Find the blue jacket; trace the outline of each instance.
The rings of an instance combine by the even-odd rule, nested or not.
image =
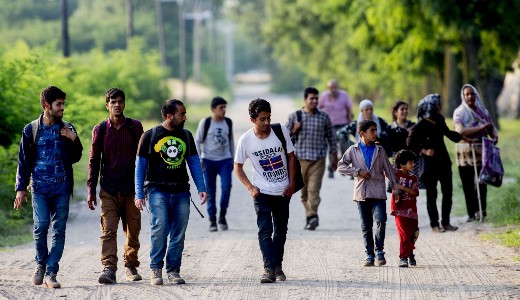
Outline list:
[[[36,155],[36,147],[33,141],[32,125],[29,123],[24,127],[20,144],[18,160],[18,165],[16,177],[16,191],[26,191],[30,181],[31,175],[35,165]],[[74,185],[72,164],[76,163],[81,159],[83,148],[78,135],[78,138],[73,142],[69,139],[65,137],[60,137],[64,141],[62,150],[63,156],[62,158],[66,172],[67,180],[69,187],[69,191],[72,195]],[[39,124],[37,136],[41,135],[43,112],[38,119]],[[69,123],[72,131],[77,134],[73,125]],[[60,121],[60,128],[64,127],[64,123]]]

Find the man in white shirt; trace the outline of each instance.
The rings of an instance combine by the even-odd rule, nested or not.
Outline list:
[[[259,243],[264,263],[264,272],[261,278],[261,283],[269,283],[277,281],[285,281],[286,277],[282,269],[282,265],[289,213],[289,203],[295,187],[296,161],[294,153],[294,147],[290,139],[289,131],[285,127],[278,124],[271,125],[271,105],[265,99],[254,99],[249,105],[249,114],[253,127],[241,136],[238,142],[234,166],[236,175],[252,195],[257,216],[258,234]],[[243,165],[248,157],[253,165],[251,182],[244,171]],[[277,136],[276,130],[285,137],[287,151],[284,151],[284,146]]]

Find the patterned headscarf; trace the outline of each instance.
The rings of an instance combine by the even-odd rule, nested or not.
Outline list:
[[[454,112],[453,119],[455,124],[460,123],[464,128],[475,127],[481,125],[485,123],[493,123],[490,115],[487,109],[485,108],[475,87],[470,84],[464,84],[461,89],[461,104],[456,108]],[[464,89],[468,88],[468,87],[472,89],[475,95],[475,103],[476,109],[474,110],[466,103],[464,95]]]
[[[441,98],[439,94],[430,94],[426,96],[419,102],[417,110],[417,117],[418,121],[425,119],[435,120],[439,116],[438,109],[441,105]]]

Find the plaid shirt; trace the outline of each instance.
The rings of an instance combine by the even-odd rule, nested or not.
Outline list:
[[[298,138],[295,144],[296,154],[300,160],[318,160],[327,156],[327,148],[329,148],[329,152],[332,153],[337,152],[337,140],[333,130],[332,124],[328,114],[320,110],[316,110],[315,113],[307,113],[302,108],[302,126],[298,134]],[[286,126],[290,131],[297,121],[296,111],[289,116]]]

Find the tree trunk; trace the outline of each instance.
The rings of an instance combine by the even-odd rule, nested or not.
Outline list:
[[[61,0],[60,2],[61,20],[62,42],[63,56],[65,57],[69,57],[70,55],[70,44],[68,28],[68,9],[67,0]]]
[[[156,9],[156,14],[158,30],[158,37],[159,49],[161,60],[161,65],[163,68],[167,67],[167,60],[166,56],[165,39],[164,26],[162,8],[161,0],[157,0],[155,1]]]
[[[484,99],[482,99],[484,105],[488,110],[491,116],[493,121],[498,128],[500,128],[499,126],[497,109],[496,105],[496,101],[504,85],[504,77],[499,74],[496,70],[492,70],[486,73],[486,80],[483,86]]]
[[[446,45],[444,49],[444,73],[442,87],[443,85],[442,92],[443,105],[446,109],[445,108],[445,112],[447,116],[451,116],[456,107],[460,104],[460,97],[458,96],[457,75],[456,60],[454,52],[450,46]]]
[[[126,0],[127,23],[127,49],[129,46],[130,40],[134,35],[134,30],[133,9],[132,0]]]

